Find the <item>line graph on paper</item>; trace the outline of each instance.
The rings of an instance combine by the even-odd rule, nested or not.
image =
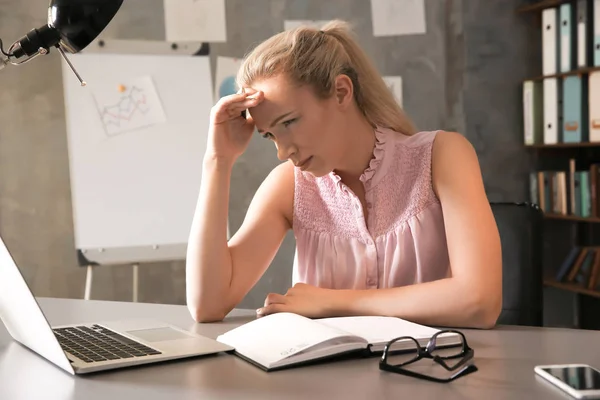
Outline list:
[[[94,90],[94,96],[100,120],[107,136],[113,136],[161,123],[166,122],[166,117],[158,94],[151,77],[147,76],[110,86],[102,86]]]

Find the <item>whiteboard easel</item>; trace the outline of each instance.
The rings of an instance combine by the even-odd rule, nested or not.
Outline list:
[[[64,61],[62,62],[75,242],[80,265],[89,267],[84,298],[90,297],[92,273],[91,265],[132,264],[134,276],[134,301],[137,301],[137,270],[139,263],[148,262],[185,260],[187,242],[197,199],[210,112],[213,102],[212,78],[207,44],[136,41],[111,41],[98,39],[84,51],[70,56],[71,61],[88,86],[82,87]],[[107,97],[102,94],[141,77],[151,78],[166,120],[110,135],[102,110],[123,108],[122,122],[132,124],[135,118],[146,118],[139,112],[131,112],[131,102],[121,101],[114,104],[99,104]]]

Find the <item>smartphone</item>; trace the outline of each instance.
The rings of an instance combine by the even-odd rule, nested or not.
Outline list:
[[[534,370],[536,374],[545,379],[550,383],[556,386],[576,399],[600,399],[600,370],[585,364],[562,364],[558,365],[543,365],[535,366]]]

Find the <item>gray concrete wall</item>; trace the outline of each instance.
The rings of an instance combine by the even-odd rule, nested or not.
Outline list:
[[[540,75],[541,67],[541,28],[532,15],[518,15],[514,11],[523,0],[491,0],[481,1],[463,0],[463,32],[465,40],[466,56],[462,79],[464,91],[463,106],[465,118],[465,135],[473,144],[480,158],[481,167],[484,172],[484,180],[490,201],[521,201],[528,198],[528,181],[523,179],[533,165],[532,153],[523,147],[522,126],[522,97],[521,82],[527,78]]]
[[[370,2],[363,0],[226,0],[228,43],[212,44],[213,66],[216,55],[241,57],[251,46],[282,30],[284,19],[347,19],[354,24],[361,43],[384,75],[403,76],[405,109],[420,129],[451,129],[460,131],[472,140],[479,154],[487,188],[492,200],[520,200],[525,199],[528,158],[521,146],[519,81],[536,70],[537,54],[527,43],[528,23],[515,15],[516,0],[426,0],[427,35],[377,38],[372,35]],[[59,56],[54,52],[51,56],[38,59],[24,66],[8,68],[0,74],[0,233],[13,252],[35,294],[41,296],[82,298],[85,272],[77,266],[74,250],[63,98]],[[241,224],[250,200],[264,177],[278,162],[271,144],[258,136],[234,168],[230,207],[231,228],[234,232]],[[127,0],[119,14],[104,34],[105,38],[164,40],[163,0]],[[144,264],[140,269],[140,301],[184,304],[184,266],[182,262]],[[4,0],[0,6],[0,37],[8,43],[44,23],[47,0]],[[257,307],[269,291],[284,292],[290,284],[294,244],[291,233],[286,239],[272,266],[243,302],[242,306]],[[92,297],[98,299],[127,300],[131,298],[131,270],[125,266],[96,269]]]

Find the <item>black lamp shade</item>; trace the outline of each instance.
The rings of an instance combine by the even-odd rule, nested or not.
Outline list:
[[[67,50],[73,53],[79,52],[91,43],[106,27],[113,18],[121,6],[124,0],[51,0],[48,11],[48,26],[55,29],[60,37],[61,42]]]
[[[51,0],[48,10],[48,21],[46,25],[30,31],[23,37],[17,41],[14,47],[12,56],[19,58],[26,56],[31,56],[39,52],[42,48],[48,50],[52,47],[59,45],[72,53],[77,53],[90,44],[104,29],[116,14],[122,4],[123,0]]]

